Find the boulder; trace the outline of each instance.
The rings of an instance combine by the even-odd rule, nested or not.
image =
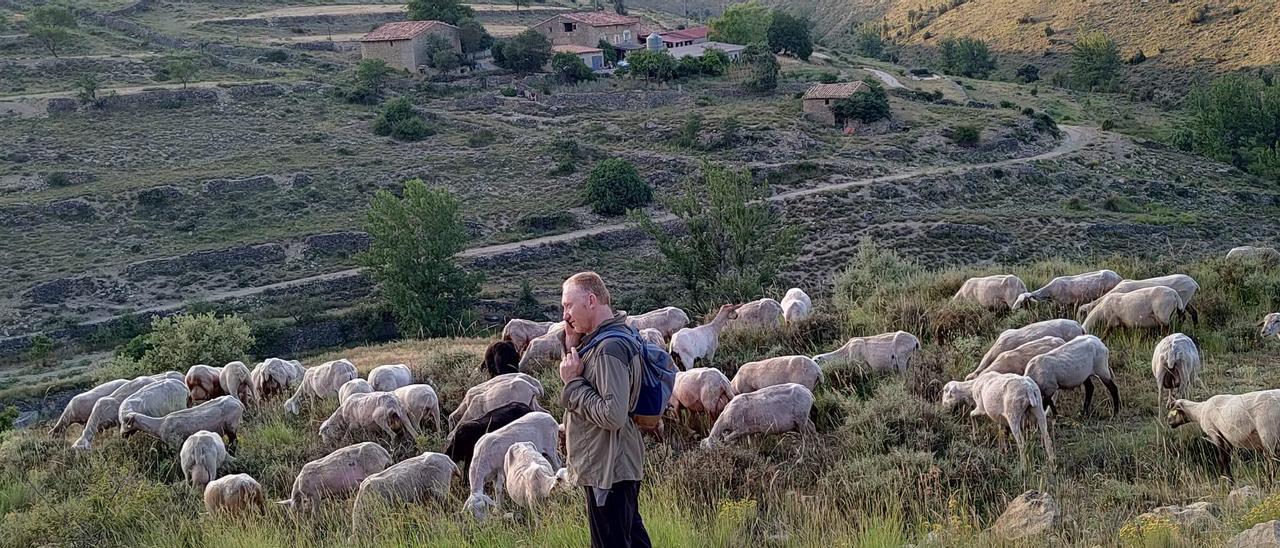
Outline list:
[[[1020,495],[1011,502],[1005,511],[988,531],[1003,539],[1014,540],[1046,533],[1059,524],[1061,519],[1061,511],[1055,499],[1047,493],[1031,490]]]
[[[1241,507],[1253,500],[1262,498],[1263,494],[1261,490],[1256,487],[1250,485],[1246,485],[1230,491],[1226,499],[1226,505],[1233,507]]]
[[[1198,502],[1183,506],[1175,505],[1160,507],[1139,516],[1139,520],[1144,519],[1164,518],[1172,521],[1185,528],[1197,530],[1213,529],[1221,527],[1221,523],[1216,516],[1217,509],[1216,505],[1206,502]]]
[[[1257,525],[1232,537],[1226,546],[1232,548],[1275,548],[1280,547],[1280,520],[1272,520]]]

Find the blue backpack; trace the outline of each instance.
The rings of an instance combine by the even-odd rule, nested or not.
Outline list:
[[[631,412],[633,420],[642,428],[651,429],[657,428],[671,396],[673,389],[677,370],[669,353],[661,347],[643,340],[635,330],[623,324],[619,324],[603,330],[579,349],[579,355],[585,354],[602,342],[611,338],[616,338],[627,342],[630,348],[640,354],[644,368],[641,377],[642,386],[636,403]]]

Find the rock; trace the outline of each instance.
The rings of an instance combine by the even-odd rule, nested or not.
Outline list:
[[[222,195],[240,192],[249,192],[274,189],[276,185],[275,179],[267,174],[258,176],[240,179],[219,179],[206,181],[202,184],[205,192],[213,194]]]
[[[1263,494],[1259,488],[1250,485],[1246,485],[1230,491],[1226,499],[1226,505],[1233,507],[1239,507],[1243,506],[1250,501],[1255,499],[1262,498]]]
[[[1280,547],[1280,520],[1272,520],[1257,525],[1232,537],[1227,545],[1231,548],[1271,548]]]
[[[1003,539],[1014,540],[1042,534],[1057,526],[1061,519],[1061,511],[1055,499],[1047,493],[1031,490],[1022,494],[1013,500],[1005,511],[988,531]]]
[[[90,203],[83,199],[78,198],[49,203],[45,208],[46,214],[55,217],[66,220],[90,220],[95,217],[95,209]]]
[[[1221,527],[1221,523],[1215,515],[1217,507],[1211,503],[1205,502],[1198,502],[1183,506],[1175,505],[1160,507],[1139,516],[1139,520],[1145,519],[1162,518],[1171,520],[1185,528],[1197,530],[1211,529]]]

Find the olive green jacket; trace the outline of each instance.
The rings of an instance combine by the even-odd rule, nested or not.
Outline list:
[[[597,345],[580,358],[583,365],[582,377],[570,380],[562,392],[561,402],[566,410],[564,418],[567,459],[570,475],[577,485],[609,490],[615,482],[643,479],[644,447],[640,430],[629,415],[639,397],[643,367],[642,357],[621,340],[612,337]],[[626,314],[617,314],[582,339],[579,349],[607,327],[625,322]]]

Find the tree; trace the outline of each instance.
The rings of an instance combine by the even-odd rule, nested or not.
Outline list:
[[[772,52],[788,52],[800,59],[807,61],[813,50],[812,40],[810,34],[811,23],[807,18],[794,16],[784,12],[774,12],[772,19],[767,31],[767,40]]]
[[[77,79],[76,86],[77,91],[76,95],[78,99],[82,104],[91,105],[97,105],[99,100],[97,93],[99,86],[99,81],[96,74],[85,72]]]
[[[430,35],[425,40],[424,49],[428,66],[445,73],[453,71],[462,65],[463,60],[453,47],[452,43],[440,35]]]
[[[375,193],[365,226],[372,239],[370,249],[359,256],[360,263],[366,267],[379,284],[379,295],[391,310],[403,331],[420,337],[456,333],[479,293],[482,276],[462,269],[455,258],[468,238],[459,210],[459,203],[447,190],[429,188],[420,178],[404,182],[403,198],[383,189]]]
[[[55,349],[55,341],[42,333],[32,338],[30,346],[25,354],[27,360],[36,364],[41,367],[46,367],[50,365],[49,360],[52,356]]]
[[[603,61],[608,67],[616,64],[618,60],[617,52],[611,44],[602,38],[598,43],[597,48],[602,49]]]
[[[857,120],[865,123],[869,123],[888,118],[892,115],[886,91],[879,81],[869,79],[863,81],[869,89],[864,92],[855,93],[850,97],[837,100],[832,106],[832,110],[838,122],[843,122],[847,120]]]
[[[1280,182],[1280,82],[1267,83],[1264,79],[1253,75],[1234,74],[1217,78],[1208,85],[1194,88],[1185,101],[1185,109],[1188,119],[1184,129],[1175,136],[1175,143],[1181,147],[1250,171]]]
[[[960,125],[952,128],[950,138],[956,144],[961,146],[970,147],[977,145],[980,140],[982,128],[976,125]]]
[[[717,76],[724,74],[731,61],[727,53],[719,49],[713,48],[709,48],[704,51],[700,58],[701,72],[706,75]]]
[[[0,410],[0,433],[7,431],[12,429],[20,413],[16,406],[6,405]]]
[[[770,193],[766,183],[757,184],[748,170],[735,170],[710,163],[702,165],[700,178],[689,181],[684,191],[665,205],[677,218],[680,226],[671,232],[651,218],[638,214],[633,215],[642,229],[655,239],[663,261],[663,268],[674,276],[689,295],[696,310],[709,310],[726,302],[740,302],[757,296],[776,281],[778,272],[797,253],[797,233],[793,227],[785,227],[779,212],[763,201]]]
[[[768,41],[768,30],[771,24],[773,12],[757,0],[749,0],[748,2],[732,5],[725,9],[721,17],[711,20],[710,26],[710,40],[737,44],[747,44],[762,43]]]
[[[541,70],[552,57],[551,42],[543,35],[535,30],[529,29],[509,39],[499,43],[500,55],[495,54],[495,63],[502,68],[519,72],[533,72]]]
[[[647,49],[634,52],[628,55],[626,59],[631,76],[664,81],[674,78],[677,74],[677,61],[665,50],[656,51]]]
[[[859,54],[865,57],[874,58],[880,58],[884,52],[884,43],[879,25],[872,23],[867,23],[858,27],[854,37],[854,47]]]
[[[565,52],[559,52],[552,57],[551,64],[552,72],[560,82],[568,84],[575,84],[579,82],[594,80],[596,75],[583,61],[578,55]]]
[[[487,31],[482,24],[473,19],[469,19],[459,24],[459,35],[462,49],[465,54],[473,54],[490,49],[494,42],[493,38]]]
[[[624,0],[613,0],[612,2],[615,13],[622,15],[627,15],[627,9]]]
[[[1016,70],[1016,75],[1018,79],[1024,83],[1029,83],[1037,81],[1040,79],[1039,73],[1039,69],[1037,66],[1030,64],[1024,64]]]
[[[167,70],[171,78],[178,79],[182,83],[184,90],[188,82],[195,77],[197,70],[196,65],[192,59],[184,57],[171,60],[167,66]]]
[[[600,162],[593,168],[586,181],[586,197],[594,212],[601,215],[614,216],[624,214],[627,210],[642,207],[652,201],[652,190],[644,181],[630,162],[620,159],[607,159]]]
[[[529,281],[526,279],[521,281],[520,293],[514,305],[513,313],[516,317],[531,320],[540,321],[546,317],[542,305],[533,293]]]
[[[740,80],[743,86],[750,90],[757,91],[770,91],[776,88],[780,66],[774,54],[765,47],[758,44],[752,44],[743,50],[739,58],[737,69],[741,74]]]
[[[146,349],[139,361],[145,373],[153,373],[196,364],[212,364],[217,365],[244,359],[254,342],[249,325],[240,317],[233,315],[220,317],[211,312],[196,314],[185,314],[152,320],[150,333],[146,334]]]
[[[406,96],[387,101],[384,105],[383,110],[373,124],[373,131],[376,135],[388,136],[401,141],[418,141],[434,133],[434,131],[414,108],[412,103]]]
[[[995,58],[991,53],[987,44],[982,40],[970,37],[953,38],[949,37],[941,40],[940,47],[944,69],[949,73],[973,78],[985,78],[994,70],[996,65]]]
[[[1086,32],[1081,35],[1072,47],[1071,64],[1072,83],[1080,89],[1108,91],[1115,88],[1121,66],[1120,50],[1116,42],[1101,32]]]
[[[371,58],[361,60],[357,65],[349,89],[342,92],[348,102],[366,104],[374,104],[380,99],[387,78],[394,70],[382,59]]]
[[[43,46],[56,58],[59,52],[74,41],[75,35],[69,30],[77,27],[77,21],[71,11],[64,7],[47,5],[32,9],[27,18],[28,31],[29,35]]]
[[[461,22],[468,19],[474,19],[475,13],[469,6],[461,4],[458,0],[408,0],[408,20],[430,20],[441,21],[457,26]]]

